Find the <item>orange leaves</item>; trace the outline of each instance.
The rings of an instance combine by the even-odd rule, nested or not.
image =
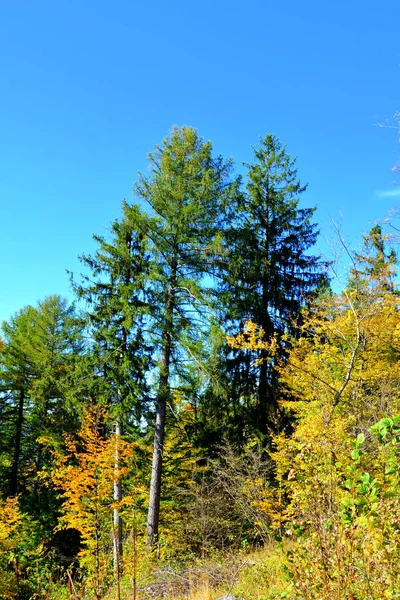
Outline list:
[[[62,492],[64,497],[62,522],[64,526],[74,528],[81,532],[86,543],[92,543],[91,532],[96,520],[104,510],[108,513],[113,509],[113,481],[119,481],[128,471],[127,462],[132,456],[132,446],[115,435],[105,439],[105,411],[99,407],[93,406],[87,411],[84,417],[78,440],[66,436],[67,455],[58,457],[57,467],[53,473],[53,481]],[[114,464],[117,446],[120,459],[117,469]]]
[[[0,501],[0,597],[6,600],[18,597],[18,586],[16,574],[7,568],[9,564],[15,563],[15,557],[18,546],[21,541],[21,537],[22,515],[19,508],[18,498],[8,498],[4,501]]]
[[[0,501],[0,553],[12,549],[15,541],[14,538],[20,529],[22,518],[19,508],[18,498],[8,498],[4,501]]]
[[[76,529],[80,534],[83,548],[79,554],[81,565],[87,569],[87,582],[98,594],[105,585],[110,574],[113,539],[112,522],[112,511],[131,504],[129,496],[117,504],[113,499],[113,486],[123,478],[129,470],[128,463],[132,460],[133,446],[116,435],[107,436],[107,422],[105,410],[99,406],[91,405],[84,415],[81,428],[76,439],[65,435],[66,454],[56,453],[56,465],[52,475],[53,482],[61,492],[63,498],[62,513],[59,523],[59,529]]]

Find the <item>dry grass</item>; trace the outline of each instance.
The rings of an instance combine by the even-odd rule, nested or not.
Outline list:
[[[229,553],[202,560],[195,561],[191,566],[181,569],[168,566],[161,566],[153,571],[151,577],[147,583],[138,585],[137,589],[136,600],[214,600],[227,595],[246,600],[274,600],[280,598],[287,585],[284,579],[282,567],[283,563],[283,555],[277,546],[269,545],[263,549],[247,553]],[[133,600],[132,583],[127,580],[122,581],[121,600]],[[105,600],[116,600],[116,595],[114,590]]]

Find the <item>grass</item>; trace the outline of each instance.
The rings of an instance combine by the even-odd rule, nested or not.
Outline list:
[[[228,595],[245,600],[276,600],[283,597],[282,595],[287,587],[283,571],[283,555],[278,546],[272,544],[262,549],[249,552],[232,552],[224,554],[219,553],[206,559],[196,560],[189,566],[182,568],[175,566],[161,565],[153,569],[146,582],[139,582],[137,589],[136,600],[213,600]],[[123,578],[121,585],[121,600],[134,600],[132,578]],[[115,588],[103,600],[117,600],[117,594]]]

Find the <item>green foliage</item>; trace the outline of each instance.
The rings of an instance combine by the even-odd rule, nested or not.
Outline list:
[[[23,493],[22,504],[43,517],[44,522],[54,509],[53,501],[36,475],[48,465],[49,458],[38,440],[40,436],[45,435],[60,441],[62,431],[73,431],[77,424],[76,406],[73,401],[74,395],[74,372],[83,350],[80,326],[73,309],[60,296],[50,296],[35,307],[25,307],[7,323],[3,323],[4,345],[0,361],[0,395],[5,417],[1,424],[2,440],[4,444],[3,456],[8,456],[3,462],[2,482],[6,492],[13,496],[19,492]]]
[[[213,155],[213,147],[189,127],[175,128],[149,156],[148,172],[139,175],[134,190],[137,204],[122,203],[122,216],[111,224],[109,237],[95,236],[96,252],[82,257],[85,272],[73,288],[84,309],[78,318],[73,307],[57,295],[23,309],[2,326],[0,345],[0,554],[0,597],[6,599],[96,598],[161,597],[203,599],[231,593],[244,599],[330,600],[399,599],[400,455],[400,333],[399,298],[396,288],[396,257],[378,224],[364,238],[362,250],[353,255],[347,286],[335,293],[328,289],[324,263],[311,252],[317,236],[313,208],[299,208],[305,188],[297,177],[296,162],[273,134],[263,138],[248,169],[245,188],[232,174],[232,162]],[[265,551],[248,554],[253,545],[265,545]],[[150,440],[155,434],[152,466]]]
[[[219,294],[224,306],[222,310],[225,332],[238,333],[249,319],[261,327],[268,342],[277,335],[281,341],[278,352],[281,359],[285,356],[288,342],[282,343],[286,332],[294,333],[298,330],[302,307],[326,280],[324,263],[310,252],[318,234],[317,227],[312,221],[315,208],[299,208],[299,198],[306,189],[299,181],[295,161],[287,153],[285,148],[275,135],[267,135],[254,152],[254,162],[248,166],[246,191],[239,195],[226,234],[227,257],[221,270],[221,285]],[[219,367],[227,379],[228,398],[221,402],[220,396],[209,394],[205,401],[217,403],[218,420],[228,421],[225,426],[233,427],[233,437],[237,438],[245,429],[265,436],[274,419],[273,414],[276,409],[280,386],[266,349],[262,347],[248,349],[221,350]],[[211,406],[204,416],[206,421],[215,408]]]
[[[84,371],[80,374],[84,384],[83,389],[98,401],[111,408],[124,422],[125,426],[137,428],[148,407],[148,387],[145,374],[151,366],[152,345],[144,337],[143,329],[146,324],[146,317],[149,311],[149,300],[145,291],[149,268],[146,238],[136,229],[135,216],[137,211],[123,203],[123,217],[113,222],[109,239],[98,236],[93,236],[99,247],[93,256],[82,255],[81,260],[85,267],[90,271],[90,275],[84,275],[80,284],[73,283],[74,289],[78,297],[86,302],[86,324],[91,343]]]
[[[149,544],[154,544],[158,534],[164,436],[167,410],[171,402],[171,387],[182,390],[199,378],[193,378],[193,369],[201,370],[205,353],[207,334],[210,328],[210,314],[212,295],[206,277],[214,274],[216,256],[220,249],[220,229],[222,225],[223,207],[234,194],[236,186],[230,179],[231,164],[220,157],[213,158],[211,143],[205,143],[192,128],[173,129],[169,137],[149,155],[149,172],[147,176],[140,175],[134,191],[145,207],[146,212],[141,212],[137,206],[132,207],[136,227],[148,240],[150,266],[147,281],[152,308],[149,314],[149,330],[158,360],[155,386],[157,402],[148,525]],[[193,389],[189,399],[193,404],[198,390]]]
[[[236,191],[237,183],[230,180],[232,165],[220,156],[213,157],[211,143],[203,141],[193,128],[183,127],[173,129],[169,137],[149,155],[149,171],[146,176],[140,175],[134,190],[144,210],[135,205],[127,208],[127,215],[134,230],[140,232],[147,240],[149,268],[146,289],[150,299],[149,325],[157,354],[161,356],[163,335],[170,335],[174,350],[171,356],[171,368],[181,384],[185,379],[186,371],[185,364],[196,362],[199,358],[209,330],[210,309],[213,296],[208,277],[214,274],[215,264],[221,250],[220,232],[223,227],[224,207],[229,204]],[[169,298],[173,315],[172,322],[167,307]]]

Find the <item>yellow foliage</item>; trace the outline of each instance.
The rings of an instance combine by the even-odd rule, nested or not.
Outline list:
[[[296,406],[297,402],[285,406],[300,415],[302,408],[308,413],[308,402],[316,402],[318,410],[329,420],[333,411],[343,414],[359,427],[368,427],[378,420],[381,415],[390,413],[395,414],[400,411],[400,397],[398,383],[400,379],[400,349],[399,344],[400,314],[398,310],[398,297],[392,293],[380,294],[378,299],[373,295],[363,299],[361,305],[354,293],[347,292],[342,295],[333,296],[321,301],[305,321],[301,338],[294,342],[287,361],[280,369],[280,376],[294,398],[300,401],[300,406]]]
[[[265,360],[272,361],[275,357],[278,345],[277,336],[275,335],[269,340],[265,340],[265,333],[263,329],[252,321],[250,320],[244,324],[243,332],[240,332],[234,336],[227,336],[227,343],[231,348],[246,350],[256,352],[260,350],[268,350],[268,355]],[[255,364],[259,363],[259,360],[255,359]]]
[[[12,599],[18,597],[17,575],[18,567],[16,560],[16,551],[18,547],[21,527],[22,523],[22,516],[19,507],[18,498],[8,498],[4,501],[0,501],[0,597],[6,600]],[[11,570],[10,565],[13,567]]]
[[[112,554],[111,550],[113,542],[112,524],[112,512],[115,507],[121,509],[132,506],[132,498],[128,495],[118,504],[113,501],[113,484],[125,476],[129,470],[127,464],[132,458],[134,446],[114,435],[105,440],[103,433],[106,412],[98,406],[91,406],[84,416],[78,438],[65,436],[66,455],[56,454],[56,465],[52,473],[53,482],[62,493],[63,502],[59,528],[72,528],[80,532],[83,548],[79,554],[80,563],[88,572],[87,584],[91,586],[98,592],[105,587],[111,566],[110,562]],[[117,466],[115,459],[117,449],[119,458]]]
[[[400,540],[397,532],[400,518],[397,466],[391,476],[385,473],[391,460],[400,465],[394,446],[387,448],[372,441],[369,427],[387,415],[397,415],[400,411],[399,313],[397,296],[393,293],[384,293],[381,289],[361,294],[350,292],[324,299],[305,320],[302,337],[293,342],[286,364],[280,366],[280,378],[294,399],[280,404],[296,418],[295,430],[289,439],[284,435],[275,436],[272,456],[276,465],[277,494],[285,499],[285,511],[274,518],[281,532],[295,537],[298,541],[289,555],[288,571],[295,584],[296,594],[307,600],[324,600],[354,598],[396,598],[400,574],[393,558],[400,550]],[[365,437],[368,441],[365,452],[359,452]],[[273,514],[274,498],[266,508]]]
[[[397,448],[400,438],[400,397],[400,322],[399,297],[383,280],[358,281],[342,293],[323,297],[305,314],[300,337],[286,340],[286,356],[280,365],[274,358],[273,365],[278,371],[285,397],[280,403],[281,409],[292,415],[293,431],[289,437],[284,433],[273,436],[271,456],[275,464],[275,483],[261,492],[255,503],[264,514],[271,530],[295,541],[287,557],[287,572],[291,581],[285,597],[294,600],[300,597],[306,600],[336,600],[374,598],[399,598],[400,576],[396,558],[400,551],[400,456]],[[260,329],[251,321],[240,335],[227,340],[232,347],[247,350],[270,349],[269,357],[276,357],[273,344],[267,343]]]

